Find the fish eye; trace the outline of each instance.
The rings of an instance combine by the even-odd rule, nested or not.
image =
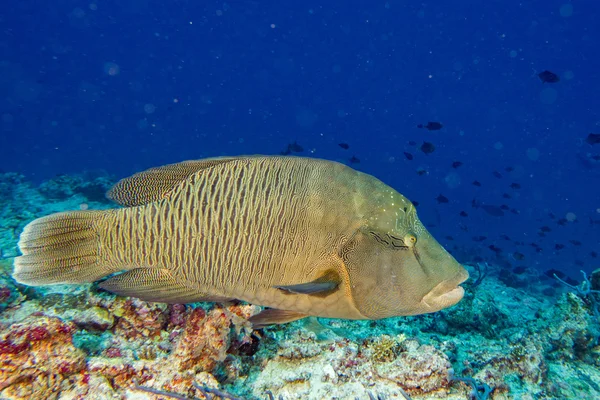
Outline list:
[[[417,242],[417,238],[416,236],[412,234],[409,234],[405,236],[405,243],[406,243],[410,245],[415,245]]]

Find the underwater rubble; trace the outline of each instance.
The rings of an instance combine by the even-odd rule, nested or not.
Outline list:
[[[39,288],[21,286],[10,278],[20,230],[32,219],[58,211],[78,209],[98,209],[112,207],[102,195],[113,182],[106,176],[60,176],[37,187],[18,174],[0,174],[0,399],[167,399],[171,398],[290,399],[523,399],[600,398],[600,320],[596,290],[600,290],[600,270],[594,273],[579,286],[563,285],[560,281],[545,280],[533,269],[527,273],[528,286],[512,280],[510,273],[494,265],[467,265],[474,278],[465,284],[466,297],[454,307],[432,314],[372,321],[352,321],[309,318],[288,324],[253,331],[247,319],[261,309],[244,303],[218,304],[168,305],[115,296],[97,289],[95,285],[61,285]]]

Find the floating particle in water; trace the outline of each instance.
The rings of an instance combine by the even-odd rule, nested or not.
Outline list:
[[[568,212],[565,216],[565,219],[570,222],[574,222],[577,218],[576,214],[572,212]]]
[[[556,101],[558,96],[558,92],[555,89],[551,88],[546,88],[540,92],[540,100],[543,104],[547,104],[548,105],[552,104]]]
[[[155,112],[156,108],[156,106],[150,103],[144,105],[144,112],[147,114],[151,114]]]
[[[528,148],[526,152],[528,158],[532,161],[536,161],[539,159],[540,153],[538,149],[536,148]]]
[[[559,11],[559,12],[562,18],[563,17],[567,18],[572,16],[573,12],[573,5],[570,3],[566,3],[562,5],[561,4]]]
[[[111,76],[115,76],[119,74],[120,73],[120,69],[119,65],[113,62],[106,62],[104,65],[104,71],[107,75]]]

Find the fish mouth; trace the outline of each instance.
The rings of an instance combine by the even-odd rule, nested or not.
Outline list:
[[[423,297],[422,302],[433,311],[440,310],[451,306],[459,302],[463,297],[465,292],[463,287],[458,286],[469,278],[469,274],[464,268],[461,272],[451,279],[443,281],[436,286],[428,293]]]

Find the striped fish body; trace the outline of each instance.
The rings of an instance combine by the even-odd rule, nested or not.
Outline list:
[[[32,285],[91,282],[118,272],[100,284],[102,288],[121,295],[138,297],[144,300],[177,303],[237,299],[283,311],[264,314],[255,320],[256,326],[291,321],[308,315],[352,319],[372,319],[437,311],[462,299],[462,289],[456,286],[469,275],[429,234],[418,219],[413,205],[405,197],[375,178],[338,163],[310,158],[253,156],[189,161],[151,169],[121,180],[107,195],[125,208],[105,211],[83,211],[59,213],[35,220],[25,227],[19,243],[23,255],[15,259],[14,279]]]
[[[279,290],[274,287],[312,281],[332,269],[343,268],[338,253],[346,241],[363,221],[360,211],[362,200],[357,191],[357,180],[368,177],[341,164],[311,159],[287,157],[259,157],[232,160],[192,174],[161,200],[144,205],[119,210],[113,214],[102,243],[103,254],[107,263],[127,268],[144,267],[169,270],[182,283],[209,298],[234,298],[279,309],[302,311],[312,315],[361,318],[343,292],[338,291],[337,295],[322,297],[303,296]]]

